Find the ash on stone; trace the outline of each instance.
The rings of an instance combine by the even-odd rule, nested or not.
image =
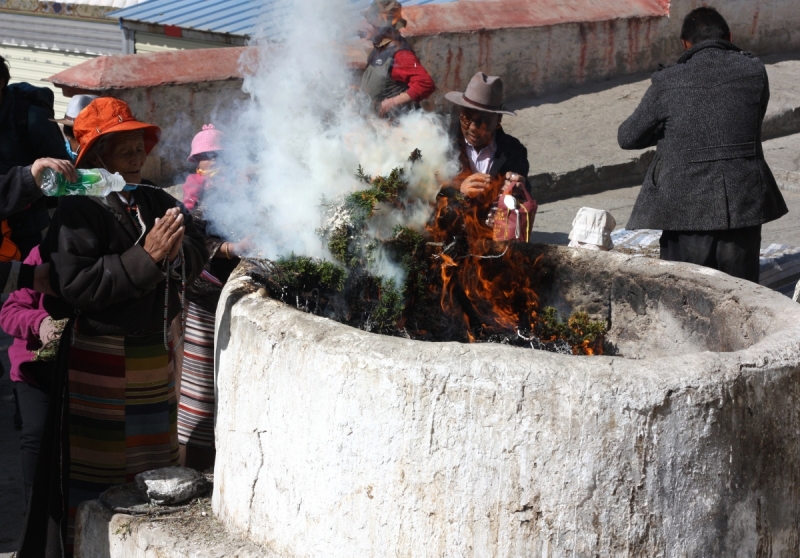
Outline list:
[[[204,476],[193,469],[182,467],[169,467],[149,471],[135,475],[135,484],[141,495],[149,502],[156,505],[173,505],[183,503],[204,494],[207,489],[207,482]]]

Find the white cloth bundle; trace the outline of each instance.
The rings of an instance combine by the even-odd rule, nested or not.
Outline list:
[[[612,249],[614,245],[611,239],[611,233],[617,225],[613,216],[605,210],[581,207],[572,223],[572,229],[569,235],[570,247],[607,251]]]

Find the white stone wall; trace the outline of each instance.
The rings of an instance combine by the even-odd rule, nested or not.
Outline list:
[[[181,184],[181,174],[194,172],[196,167],[186,161],[191,151],[191,142],[195,134],[202,130],[202,125],[211,123],[225,131],[231,131],[230,125],[237,104],[249,98],[241,89],[241,79],[184,85],[165,85],[154,87],[106,91],[99,94],[116,97],[128,103],[135,117],[140,120],[158,125],[162,130],[161,140],[149,157],[142,172],[143,176],[162,186]]]
[[[797,552],[800,520],[798,446],[800,385],[800,307],[778,294],[705,270],[604,254],[588,256],[612,262],[621,273],[684,281],[707,293],[718,293],[721,304],[758,308],[749,327],[765,328],[766,336],[749,349],[733,353],[702,353],[638,360],[609,357],[570,357],[492,345],[434,344],[373,335],[300,312],[257,294],[242,295],[245,278],[229,282],[217,313],[217,458],[213,504],[215,513],[229,527],[287,557],[418,556],[454,557],[567,556],[779,556]],[[662,310],[653,320],[670,319]]]
[[[410,37],[409,41],[436,82],[438,90],[433,100],[440,104],[445,91],[463,90],[476,71],[503,76],[508,99],[553,92],[578,84],[600,81],[611,77],[646,71],[654,71],[659,63],[673,64],[681,54],[680,31],[684,17],[691,10],[702,5],[710,5],[719,10],[729,23],[735,44],[759,55],[800,50],[800,7],[796,0],[719,0],[715,2],[702,2],[698,0],[675,0],[669,3],[669,17],[620,17],[615,15],[613,3],[608,3],[608,18],[603,21],[582,21],[580,10],[576,10],[573,23],[511,29],[500,28],[457,33],[443,29],[438,33]]]

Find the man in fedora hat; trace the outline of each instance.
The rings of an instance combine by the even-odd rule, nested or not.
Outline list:
[[[527,157],[527,150],[520,141],[504,132],[501,126],[502,115],[516,116],[514,112],[506,109],[503,104],[504,98],[502,78],[495,76],[489,76],[482,72],[477,72],[471,79],[465,92],[449,92],[445,96],[448,101],[460,106],[458,144],[463,171],[470,174],[460,183],[460,191],[469,198],[479,197],[489,188],[493,179],[503,175],[506,179],[504,190],[509,192],[515,188],[524,188],[530,191],[527,179],[529,164]]]
[[[77,151],[79,144],[75,138],[73,128],[75,120],[82,110],[88,106],[93,101],[99,97],[95,95],[75,95],[71,100],[62,119],[50,119],[56,123],[62,125],[62,131],[65,137],[65,146],[68,154],[74,162],[77,158]]]
[[[13,167],[0,176],[0,220],[10,217],[22,211],[43,196],[41,188],[45,170],[49,169],[62,174],[70,181],[78,180],[75,169],[70,161],[48,158],[40,158],[27,167]],[[50,264],[34,266],[24,264],[20,261],[0,260],[0,287],[5,295],[21,288],[33,289],[38,292],[52,294],[50,283]]]
[[[5,175],[15,167],[26,167],[41,159],[67,160],[68,156],[64,146],[64,139],[57,125],[49,121],[53,116],[53,93],[47,88],[36,87],[27,83],[8,84],[11,78],[10,71],[5,59],[0,56],[0,175]],[[10,217],[7,222],[10,229],[10,236],[3,236],[4,242],[11,242],[17,246],[23,260],[42,239],[41,231],[47,228],[50,222],[47,199],[39,198],[28,207]]]
[[[382,116],[391,115],[399,110],[419,107],[420,102],[431,95],[435,90],[434,82],[409,45],[399,32],[407,23],[402,17],[402,5],[396,0],[375,0],[364,13],[367,24],[364,34],[373,44],[373,49],[369,56],[366,69],[363,74],[361,88],[370,98],[374,109]]]

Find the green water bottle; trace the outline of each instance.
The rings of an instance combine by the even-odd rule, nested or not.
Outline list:
[[[45,195],[55,197],[73,195],[105,197],[112,192],[118,192],[126,189],[125,179],[118,173],[113,174],[104,169],[77,169],[78,181],[74,183],[70,182],[61,174],[47,167],[43,172],[41,189]]]

